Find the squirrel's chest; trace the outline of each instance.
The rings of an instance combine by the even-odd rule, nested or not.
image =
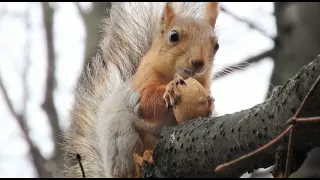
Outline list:
[[[158,138],[160,137],[161,131],[164,126],[170,126],[177,125],[177,122],[173,114],[174,113],[170,113],[163,119],[165,120],[160,121],[157,119],[153,120],[152,118],[150,119],[140,119],[139,122],[135,122],[136,128],[141,132],[149,133],[154,135],[154,136]]]

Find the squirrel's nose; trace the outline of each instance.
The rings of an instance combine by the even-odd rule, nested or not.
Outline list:
[[[203,60],[201,59],[195,59],[191,61],[192,65],[197,69],[202,68],[204,65],[205,64]]]

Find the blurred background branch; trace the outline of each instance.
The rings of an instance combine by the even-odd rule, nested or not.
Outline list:
[[[105,18],[109,17],[109,15],[108,10],[109,10],[111,6],[111,2],[92,2],[92,6],[90,10],[86,11],[82,8],[79,2],[74,2],[84,24],[86,35],[85,34],[86,39],[85,48],[85,52],[84,59],[85,59],[84,63],[90,59],[95,53],[99,42],[100,32],[102,17],[106,17]]]
[[[238,63],[230,65],[229,66],[224,68],[218,72],[214,74],[213,80],[218,80],[216,79],[226,76],[224,75],[229,75],[229,74],[237,71],[244,70],[251,65],[251,64],[256,63],[262,60],[264,60],[264,58],[272,57],[274,52],[274,49],[270,49],[272,50],[268,50],[251,57]]]
[[[42,155],[38,148],[34,143],[29,134],[29,129],[27,125],[27,112],[28,94],[27,77],[30,64],[29,48],[30,44],[29,38],[30,30],[30,24],[29,9],[27,8],[25,15],[24,13],[26,32],[27,36],[25,46],[26,50],[25,57],[25,66],[24,66],[22,75],[23,79],[23,86],[24,92],[22,112],[21,113],[15,112],[13,104],[9,97],[9,95],[4,85],[1,75],[0,76],[0,88],[4,97],[6,103],[9,110],[14,118],[16,119],[19,126],[24,136],[26,141],[29,146],[29,150],[33,164],[34,164],[36,171],[39,177],[52,177],[50,173],[46,170],[44,165],[46,160],[45,159]]]
[[[264,30],[250,20],[248,19],[243,18],[237,15],[223,6],[220,7],[220,8],[222,12],[223,12],[229,15],[238,21],[246,24],[251,28],[258,31],[259,32],[264,36],[271,39],[273,39],[275,38],[270,35]]]
[[[52,161],[56,164],[50,167],[56,168],[51,170],[55,177],[60,177],[60,168],[62,152],[60,145],[62,142],[61,132],[62,133],[61,129],[59,125],[59,121],[57,111],[55,107],[54,100],[54,93],[56,81],[55,79],[56,65],[54,39],[53,27],[54,23],[54,14],[55,10],[50,4],[49,2],[41,2],[43,17],[45,34],[47,51],[47,76],[45,90],[45,99],[42,105],[43,110],[45,111],[52,129],[52,133],[54,145],[54,150],[53,155],[50,162]]]
[[[26,7],[26,13],[24,14],[10,11],[2,7],[0,9],[0,17],[9,16],[12,18],[23,18],[25,23],[26,28],[25,32],[27,37],[24,48],[25,52],[25,68],[23,69],[21,74],[22,78],[22,84],[24,91],[22,113],[18,113],[14,110],[14,106],[11,100],[1,77],[0,75],[0,87],[7,106],[12,115],[17,121],[19,126],[25,137],[26,142],[28,143],[33,164],[36,170],[37,176],[46,178],[51,177],[62,177],[61,171],[62,163],[61,157],[63,153],[60,146],[63,140],[62,137],[62,129],[59,123],[60,121],[55,103],[56,75],[57,70],[56,47],[54,42],[55,38],[54,26],[55,22],[55,12],[57,7],[48,2],[39,2],[43,16],[43,23],[47,55],[46,60],[47,67],[46,72],[46,76],[44,92],[44,100],[41,106],[47,116],[52,132],[52,141],[54,145],[53,149],[53,153],[50,158],[45,158],[40,151],[31,138],[26,118],[28,99],[28,85],[27,80],[30,63],[30,52],[31,48],[30,35],[30,18],[29,14],[30,8]],[[100,33],[99,34],[101,20],[108,15],[107,10],[111,6],[110,2],[105,3],[97,2],[92,2],[92,8],[87,12],[81,9],[80,13],[85,26],[86,31],[85,60],[89,59],[93,55],[98,44]],[[76,3],[77,7],[80,8],[80,4]]]

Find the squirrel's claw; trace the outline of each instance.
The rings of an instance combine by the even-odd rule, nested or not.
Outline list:
[[[174,108],[176,108],[176,104],[177,106],[181,101],[181,95],[179,94],[179,90],[177,89],[177,85],[181,84],[185,84],[184,80],[181,77],[179,78],[180,77],[176,78],[168,84],[165,92],[163,96],[164,101],[165,99],[166,106],[168,109],[168,110],[173,107]]]
[[[143,167],[143,163],[145,163],[152,164],[153,162],[152,156],[153,152],[152,150],[145,150],[142,156],[138,155],[140,154],[134,153],[134,158],[136,170],[135,178],[139,178],[140,177],[141,169],[142,165]]]
[[[169,112],[170,107],[171,109],[172,107],[172,106],[170,102],[169,93],[171,91],[172,91],[168,85],[166,89],[166,90],[163,96],[163,98],[165,101],[166,106]]]
[[[176,73],[174,76],[174,81],[176,82],[176,86],[180,84],[181,85],[185,85],[186,87],[186,84],[184,80],[180,75]]]
[[[208,98],[207,96],[209,108],[208,116],[209,118],[212,114],[214,108],[214,104],[215,100],[213,96],[212,97],[210,90],[208,93]]]

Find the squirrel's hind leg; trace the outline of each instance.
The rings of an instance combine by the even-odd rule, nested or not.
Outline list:
[[[147,162],[148,164],[152,164],[153,162],[152,156],[153,152],[153,150],[145,150],[143,154],[143,156],[138,155],[140,154],[134,153],[135,163],[136,170],[136,174],[135,178],[139,178],[141,173],[141,168],[143,165],[143,163]]]

